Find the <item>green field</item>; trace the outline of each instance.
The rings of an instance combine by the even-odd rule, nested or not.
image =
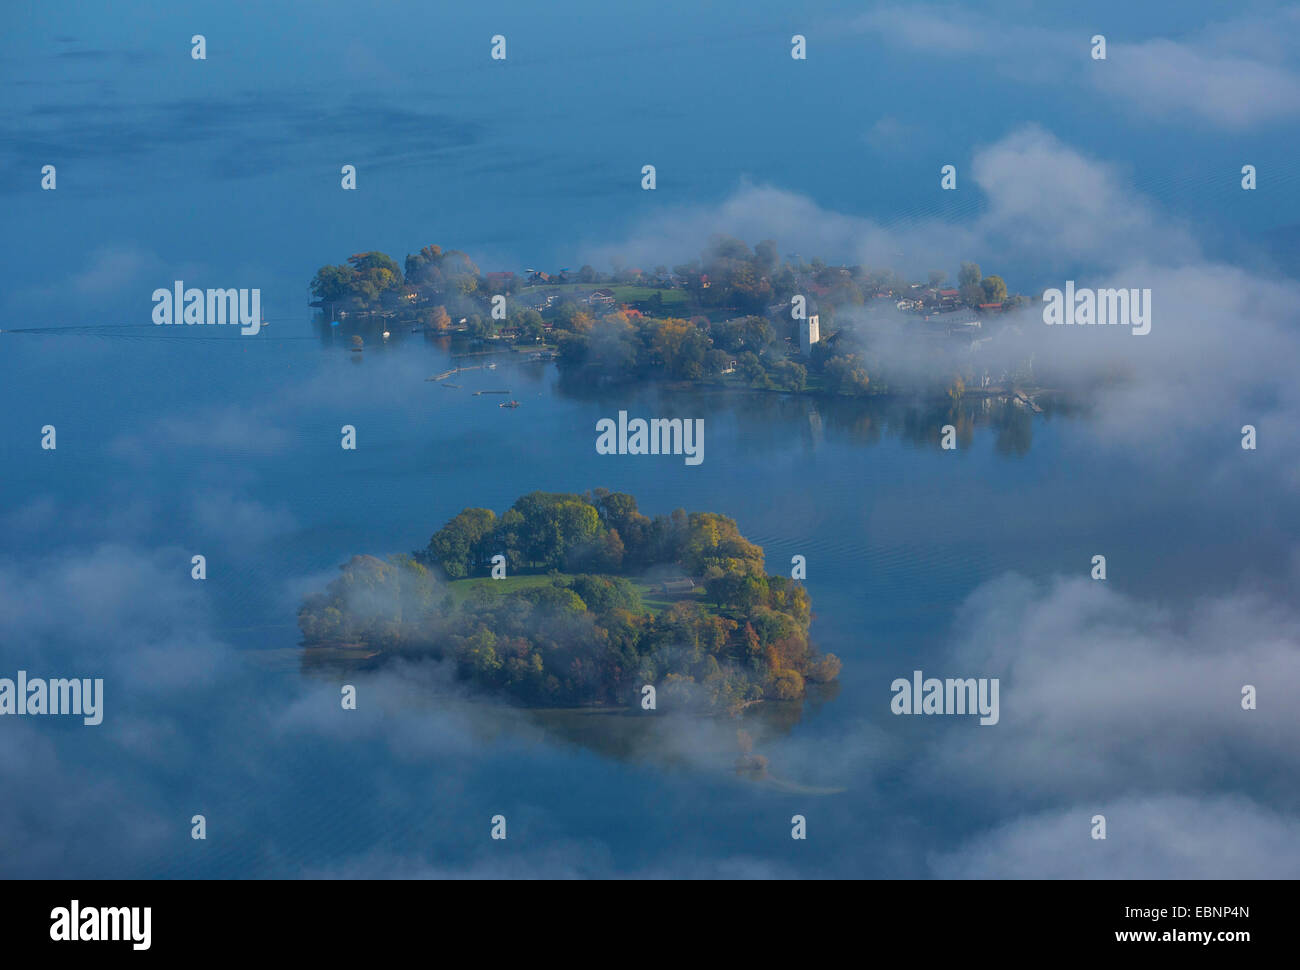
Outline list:
[[[492,594],[501,595],[549,585],[557,578],[564,580],[572,579],[572,574],[549,574],[542,573],[508,576],[504,579],[496,580],[489,577],[477,577],[452,581],[447,588],[455,604],[459,605],[467,599],[475,589],[481,588]],[[685,597],[667,596],[657,589],[658,585],[629,578],[639,597],[641,612],[658,612]]]
[[[466,600],[475,589],[481,588],[497,595],[550,585],[555,577],[548,574],[512,575],[500,580],[495,580],[489,577],[477,577],[452,581],[448,586],[449,593],[457,605]],[[565,579],[570,578],[561,574]]]
[[[584,293],[597,289],[610,289],[618,302],[633,304],[648,300],[656,293],[660,294],[665,307],[685,307],[689,295],[686,290],[677,288],[662,288],[622,284],[564,283],[562,284],[542,284],[521,289],[519,293],[541,295],[555,295],[562,298],[577,291]]]
[[[684,306],[687,302],[688,292],[683,289],[661,289],[650,287],[627,285],[614,285],[609,287],[614,293],[617,301],[624,303],[636,303],[648,300],[656,293],[660,294],[665,307]]]

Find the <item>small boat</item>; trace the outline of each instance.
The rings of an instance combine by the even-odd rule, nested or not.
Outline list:
[[[510,400],[512,401],[503,402],[498,405],[501,408],[518,408],[521,404],[516,400]]]
[[[495,363],[489,363],[486,365],[488,370],[489,369],[496,369],[498,365]]]

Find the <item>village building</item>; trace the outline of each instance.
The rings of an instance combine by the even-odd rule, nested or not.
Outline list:
[[[614,307],[616,300],[613,289],[603,288],[595,291],[588,296],[587,301],[592,308],[602,307],[607,309]]]
[[[660,591],[665,594],[672,595],[679,595],[693,592],[696,585],[693,579],[687,578],[676,578],[665,581],[661,584]]]
[[[806,357],[810,357],[812,346],[820,341],[819,315],[815,313],[809,315],[803,320],[799,321],[799,333],[801,354]]]

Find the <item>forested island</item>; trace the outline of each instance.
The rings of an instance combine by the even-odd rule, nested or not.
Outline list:
[[[850,397],[1000,395],[1039,391],[1031,356],[1001,338],[1006,313],[1031,301],[1010,292],[1000,275],[985,276],[976,263],[964,262],[952,284],[943,270],[932,270],[924,281],[910,281],[891,269],[833,265],[792,255],[781,259],[776,242],[766,239],[751,248],[740,239],[714,237],[699,258],[678,266],[619,267],[606,274],[586,265],[575,271],[482,272],[466,253],[430,245],[406,257],[403,267],[383,252],[363,252],[318,270],[310,288],[326,329],[343,323],[359,336],[409,327],[428,335],[459,335],[480,345],[550,350],[566,382],[584,387],[647,380],[668,380]]]
[[[811,685],[836,679],[841,663],[833,654],[820,655],[808,640],[812,609],[806,589],[794,580],[765,573],[762,549],[744,538],[731,518],[706,512],[643,516],[631,495],[598,489],[584,495],[535,492],[523,496],[500,516],[485,508],[466,508],[435,533],[425,547],[409,555],[353,557],[325,590],[306,597],[298,614],[304,648],[362,647],[380,662],[396,657],[451,661],[459,679],[527,705],[633,707],[640,703],[644,685],[656,686],[658,708],[734,713],[760,700],[799,700]]]

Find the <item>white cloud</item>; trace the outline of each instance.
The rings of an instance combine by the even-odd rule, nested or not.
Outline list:
[[[1283,44],[1281,38],[1295,35],[1300,23],[1294,8],[1263,16],[1238,18],[1181,39],[1158,37],[1133,42],[1109,35],[1105,61],[1091,60],[1091,38],[1095,29],[1048,29],[996,20],[954,7],[929,6],[895,7],[875,9],[855,20],[856,28],[885,38],[892,44],[938,56],[995,57],[996,70],[1026,83],[1084,83],[1133,112],[1166,123],[1178,123],[1190,116],[1217,127],[1238,131],[1300,116],[1300,75],[1296,66],[1297,48]]]
[[[719,205],[669,210],[644,222],[623,243],[602,247],[589,261],[646,264],[696,254],[712,233],[731,234],[752,243],[774,237],[783,251],[875,267],[894,267],[916,278],[936,266],[953,273],[962,260],[976,260],[987,274],[1003,274],[1010,289],[1038,297],[1045,286],[1118,287],[1152,290],[1151,333],[1136,338],[1127,328],[1046,327],[1037,308],[1011,319],[1024,331],[1013,347],[1004,342],[983,352],[994,357],[1009,349],[1022,359],[1033,353],[1039,371],[1070,379],[1095,378],[1102,370],[1131,374],[1131,382],[1111,386],[1098,398],[1092,430],[1103,445],[1143,446],[1154,460],[1196,460],[1201,474],[1216,475],[1253,460],[1300,489],[1300,387],[1292,377],[1293,362],[1300,358],[1300,334],[1294,325],[1300,285],[1208,259],[1191,228],[1132,189],[1119,169],[1075,149],[1038,126],[1024,126],[973,152],[969,178],[986,202],[978,216],[964,223],[932,218],[894,225],[829,210],[804,195],[746,182]],[[1255,424],[1264,443],[1256,453],[1239,449],[1239,428]],[[1037,266],[1038,279],[1017,277],[1017,269]]]
[[[1118,267],[1136,260],[1156,259],[1166,265],[1195,258],[1200,250],[1188,228],[1156,209],[1127,185],[1118,170],[1069,146],[1038,126],[1024,126],[973,153],[970,177],[987,202],[984,212],[966,224],[931,218],[887,226],[875,220],[828,210],[807,196],[745,180],[732,196],[713,206],[673,208],[646,220],[625,241],[600,247],[589,254],[592,264],[606,265],[616,259],[646,264],[696,255],[712,233],[731,234],[752,243],[764,238],[775,238],[783,251],[922,273],[938,265],[955,268],[958,261],[973,259],[998,268],[1049,259],[1063,267]]]
[[[189,557],[177,550],[147,554],[123,545],[103,544],[86,549],[74,549],[33,562],[0,561],[0,642],[5,643],[12,662],[25,664],[33,676],[103,677],[110,706],[128,692],[169,692],[179,686],[205,682],[228,660],[225,648],[206,633],[208,618],[206,599],[189,576]]]
[[[108,443],[109,452],[120,457],[166,460],[178,447],[247,455],[261,455],[278,453],[290,444],[290,434],[272,422],[270,409],[264,405],[255,411],[240,405],[223,404],[204,407],[185,415],[168,414],[154,420],[146,430],[119,435]]]
[[[1220,796],[1202,799],[1174,796],[1077,803],[1069,807],[1018,818],[974,838],[953,852],[936,855],[931,860],[932,873],[939,878],[975,879],[1294,879],[1300,876],[1300,818],[1278,814],[1245,798]],[[1106,816],[1107,839],[1091,839],[1092,817],[1097,813]]]
[[[160,265],[160,260],[151,253],[130,245],[102,247],[93,253],[88,267],[73,276],[72,285],[79,293],[90,298],[116,292],[128,285],[137,283],[147,271],[155,271]]]
[[[957,640],[943,670],[926,671],[928,676],[999,677],[1001,723],[966,731],[961,723],[945,731],[935,751],[917,769],[918,778],[930,786],[962,785],[1037,801],[1088,796],[1101,800],[1141,792],[1213,790],[1244,776],[1294,776],[1300,767],[1300,711],[1289,699],[1300,695],[1300,618],[1292,606],[1252,593],[1228,594],[1179,613],[1131,599],[1090,578],[1058,579],[1044,586],[1012,575],[979,588],[960,609],[954,624]],[[1259,690],[1258,710],[1242,710],[1242,690],[1249,683]]]
[[[1300,79],[1292,68],[1263,63],[1243,56],[1221,56],[1170,40],[1156,39],[1134,44],[1116,44],[1108,53],[1108,60],[1089,76],[1094,88],[1144,114],[1164,121],[1175,120],[1189,114],[1227,130],[1241,130],[1300,116]]]

